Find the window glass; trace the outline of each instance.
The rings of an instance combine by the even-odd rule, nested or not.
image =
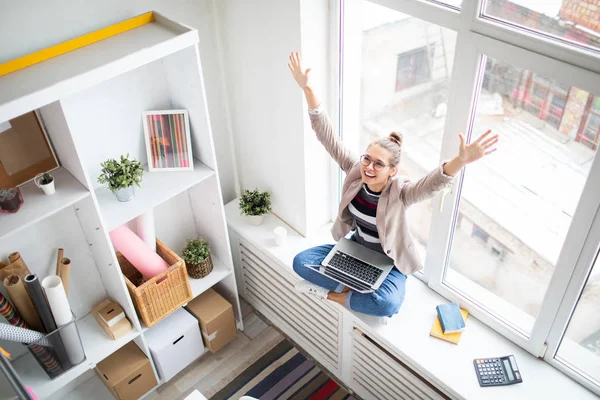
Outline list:
[[[463,182],[457,221],[453,236],[450,266],[446,274],[446,282],[485,306],[526,333],[530,332],[553,273],[595,153],[585,129],[589,126],[595,141],[598,133],[594,120],[596,97],[581,89],[565,86],[534,73],[488,58],[477,105],[472,141],[489,128],[500,135],[499,151],[466,168]]]
[[[600,50],[600,3],[596,0],[486,0],[483,7],[483,15],[524,29],[596,50]]]

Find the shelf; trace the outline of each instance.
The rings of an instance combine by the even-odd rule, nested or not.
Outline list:
[[[98,324],[92,313],[90,313],[83,318],[77,323],[84,347],[87,359],[94,366],[105,358],[125,345],[138,336],[139,332],[134,328],[124,335],[114,340],[110,339],[104,331]]]
[[[219,282],[228,276],[232,271],[228,268],[222,263],[218,260],[213,257],[213,270],[210,274],[205,277],[201,279],[197,279],[189,278],[190,284],[192,291],[193,298],[195,298],[199,295]]]
[[[167,200],[188,189],[200,182],[214,175],[214,171],[196,159],[194,161],[194,171],[176,172],[151,172],[145,171],[141,188],[135,187],[135,198],[128,202],[119,202],[114,195],[114,194],[104,187],[96,190],[96,194],[106,226],[107,230],[111,231],[121,225],[151,209]]]
[[[116,340],[111,340],[97,323],[92,313],[90,313],[76,323],[80,334],[86,355],[86,360],[80,364],[53,380],[48,377],[29,352],[14,361],[13,366],[18,374],[23,379],[24,383],[31,387],[40,398],[46,398],[88,370],[95,367],[96,364],[138,336],[139,332],[134,329]]]
[[[24,202],[18,213],[0,213],[0,238],[17,232],[38,222],[43,219],[56,213],[67,207],[68,207],[89,196],[91,193],[64,168],[60,168],[52,172],[55,179],[56,190],[55,194],[48,196],[43,193],[42,189],[37,187],[33,181],[30,182],[20,187]]]
[[[155,12],[155,21],[69,52],[0,77],[0,121],[5,121],[90,87],[141,66],[198,43],[197,31],[175,23]]]

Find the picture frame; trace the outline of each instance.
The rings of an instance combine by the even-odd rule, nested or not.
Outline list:
[[[182,108],[176,110],[162,110],[146,111],[142,113],[143,124],[148,164],[148,168],[150,172],[178,171],[194,171],[188,112]]]

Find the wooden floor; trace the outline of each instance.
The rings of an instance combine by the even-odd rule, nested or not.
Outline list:
[[[207,354],[186,368],[152,394],[144,398],[150,400],[174,400],[183,398],[196,389],[208,398],[224,387],[234,378],[285,338],[273,327],[269,326],[253,313],[251,308],[241,299],[244,318],[244,332],[239,331],[236,339],[224,347],[215,354]]]

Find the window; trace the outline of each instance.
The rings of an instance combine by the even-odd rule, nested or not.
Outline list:
[[[493,20],[512,25],[526,31],[535,32],[545,36],[580,45],[591,49],[600,50],[600,5],[594,0],[484,0],[483,16]]]
[[[471,234],[461,229],[455,230],[446,282],[450,285],[473,298],[496,315],[514,324],[526,335],[530,334],[548,287],[589,172],[594,152],[585,146],[574,141],[576,132],[586,119],[586,115],[573,112],[585,103],[589,94],[581,89],[560,87],[556,82],[488,57],[483,82],[505,81],[503,86],[489,84],[480,88],[473,126],[474,138],[489,128],[501,135],[502,150],[466,168],[463,180],[458,214],[480,227]],[[482,241],[482,229],[489,238]],[[568,92],[578,93],[567,100]],[[511,79],[502,79],[507,72]],[[563,112],[565,125],[561,126]],[[553,115],[552,107],[558,109]]]
[[[360,54],[360,70],[352,79],[346,75],[345,82],[360,82],[360,118],[358,140],[353,140],[355,153],[362,154],[371,142],[394,131],[402,133],[405,146],[400,165],[401,173],[413,176],[420,176],[438,163],[448,100],[449,81],[454,58],[455,32],[366,1],[361,2],[361,22],[353,26],[362,40],[362,50]],[[424,201],[412,207],[410,211],[410,225],[420,252],[424,254],[428,238],[432,204]],[[344,140],[350,143],[349,130],[344,130]]]
[[[580,297],[576,308],[571,319],[567,330],[560,345],[557,355],[557,359],[570,364],[577,368],[583,373],[600,382],[600,308],[598,308],[598,300],[600,297],[600,262],[597,258],[596,263],[589,276]]]
[[[399,92],[405,89],[428,82],[431,79],[429,55],[426,46],[400,54],[398,57],[396,84],[396,91]]]
[[[397,130],[405,136],[400,171],[416,180],[458,153],[458,132],[464,132],[471,143],[489,128],[500,134],[499,151],[463,169],[451,191],[411,206],[407,219],[418,250],[425,261],[424,274],[417,276],[441,295],[464,306],[481,321],[536,356],[540,356],[600,395],[600,316],[596,302],[600,297],[600,270],[596,258],[600,244],[600,166],[596,153],[600,137],[600,14],[598,0],[471,0],[463,5],[461,1],[407,0],[379,5],[379,0],[339,0],[342,4],[340,79],[342,133],[344,142],[359,154],[374,140]]]

